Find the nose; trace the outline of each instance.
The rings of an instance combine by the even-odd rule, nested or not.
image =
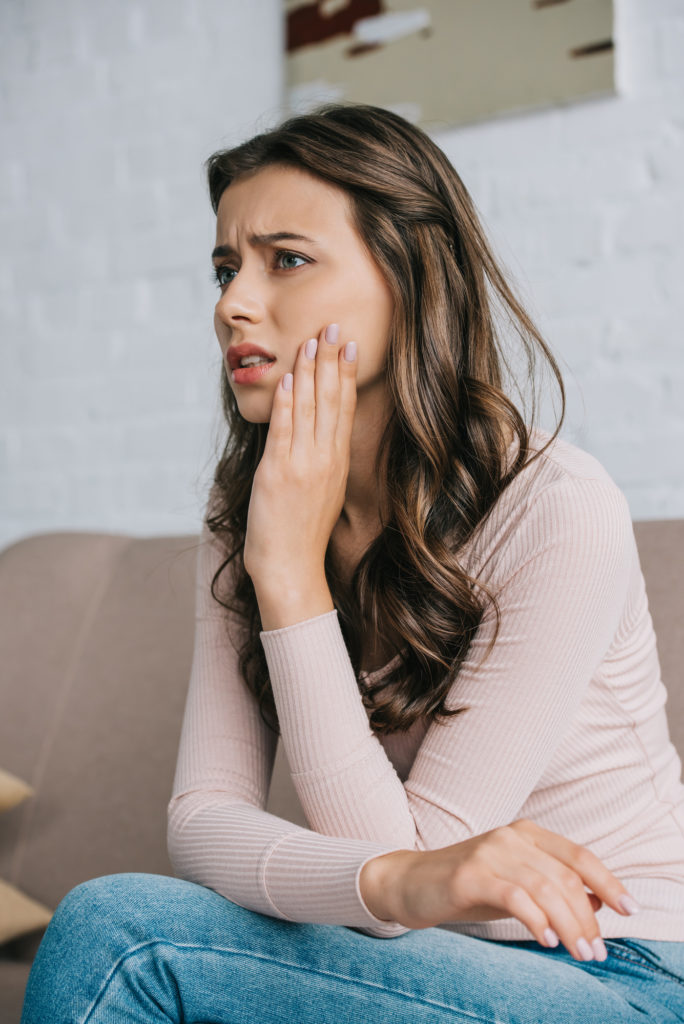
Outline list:
[[[230,327],[235,323],[246,320],[257,322],[263,318],[264,312],[264,299],[258,283],[258,272],[255,267],[250,271],[244,264],[238,271],[233,271],[233,276],[225,287],[216,304],[216,314],[221,321]]]

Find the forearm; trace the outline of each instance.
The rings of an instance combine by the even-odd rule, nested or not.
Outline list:
[[[171,863],[178,877],[210,888],[241,906],[265,915],[298,922],[335,924],[370,929],[370,934],[380,937],[392,937],[403,932],[394,922],[378,926],[359,896],[355,880],[360,866],[367,857],[382,854],[387,848],[359,840],[320,835],[240,800],[234,803],[229,794],[210,790],[196,791],[171,799],[168,809],[167,847]]]
[[[261,632],[280,728],[280,733],[295,788],[310,827],[319,833],[371,840],[393,848],[413,849],[417,832],[404,787],[378,736],[372,731],[335,608],[320,613],[320,605],[298,605],[298,615],[309,615],[285,627]],[[277,621],[286,621],[282,603],[274,605]]]

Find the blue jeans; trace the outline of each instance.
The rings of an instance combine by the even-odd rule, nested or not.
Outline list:
[[[437,1024],[448,1021],[478,1024],[677,1024],[684,1022],[684,942],[607,938],[607,961],[576,962],[562,945],[550,950],[533,941],[505,942],[485,940],[433,927],[389,939],[372,938],[345,926],[288,922],[244,909],[206,887],[171,877],[140,872],[101,876],[76,886],[61,901],[39,947],[27,985],[21,1024],[113,1024],[139,1022],[210,1022],[217,1024]]]

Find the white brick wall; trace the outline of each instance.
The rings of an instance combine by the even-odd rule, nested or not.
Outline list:
[[[93,4],[85,0],[13,0],[0,6],[0,94],[3,142],[0,158],[0,545],[31,532],[59,529],[121,530],[139,534],[180,533],[197,529],[213,462],[219,418],[218,385],[220,358],[211,323],[215,293],[208,274],[215,229],[201,162],[211,153],[279,120],[283,69],[280,0],[120,0]]]
[[[0,546],[32,532],[60,529],[101,529],[153,535],[197,531],[221,432],[218,397],[220,359],[212,325],[215,292],[208,276],[214,226],[201,163],[214,149],[234,143],[279,120],[282,77],[282,25],[279,0],[130,0],[93,4],[83,0],[25,0],[0,4],[0,99],[3,143],[0,170]],[[495,248],[562,365],[570,398],[565,436],[597,456],[627,494],[634,519],[684,516],[684,360],[682,345],[684,254],[684,7],[681,0],[615,0],[619,96],[505,118],[436,135],[477,202]]]
[[[625,493],[634,519],[684,517],[684,286],[684,3],[680,0],[614,0],[618,95],[441,133],[438,139],[473,194],[496,249],[561,365],[568,394],[568,411],[562,435],[598,457]],[[549,427],[553,422],[553,410],[548,404],[541,421]]]

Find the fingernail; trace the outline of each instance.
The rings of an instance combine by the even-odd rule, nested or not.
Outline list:
[[[619,904],[626,913],[631,914],[635,914],[640,912],[641,908],[632,897],[625,895],[621,895],[618,901]]]
[[[325,335],[326,341],[332,344],[336,343],[338,339],[339,331],[339,325],[335,323],[329,325],[326,329]]]
[[[344,359],[347,361],[354,361],[356,358],[356,354],[357,348],[356,343],[352,341],[347,343],[344,350]]]
[[[305,348],[306,356],[310,359],[314,359],[316,354],[318,342],[317,338],[312,338],[307,341]]]
[[[577,940],[577,950],[584,961],[594,960],[594,954],[589,944],[586,939],[582,937]]]
[[[544,939],[548,946],[552,947],[556,947],[559,943],[559,938],[557,934],[554,930],[547,926],[543,934]]]
[[[605,945],[600,937],[596,937],[591,943],[594,953],[595,958],[600,961],[607,959],[607,951]]]
[[[283,378],[282,382],[282,386],[284,390],[288,391],[292,391],[293,381],[293,373],[286,373]]]

